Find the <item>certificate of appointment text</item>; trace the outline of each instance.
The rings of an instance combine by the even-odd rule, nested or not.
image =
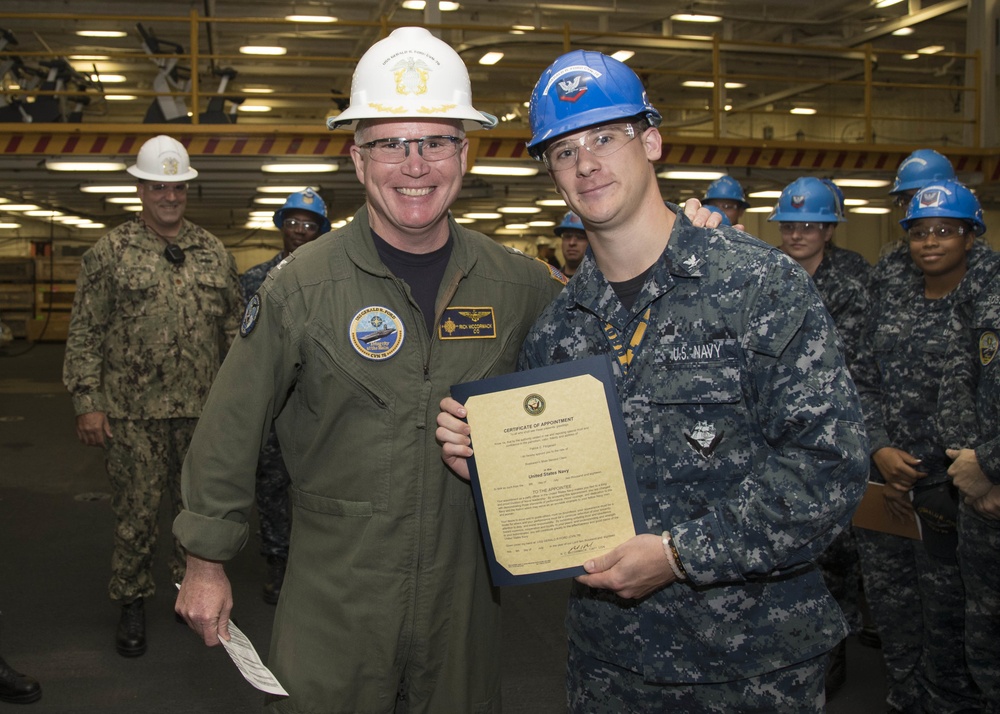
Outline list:
[[[454,386],[451,394],[467,407],[475,455],[470,461],[472,484],[494,585],[507,585],[569,577],[584,573],[582,565],[587,559],[607,552],[645,529],[631,465],[631,460],[609,358],[601,356]]]

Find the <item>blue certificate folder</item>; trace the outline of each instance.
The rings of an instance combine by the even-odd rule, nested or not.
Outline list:
[[[632,466],[632,460],[620,404],[616,392],[610,357],[604,355],[566,363],[455,385],[450,389],[453,397],[464,405],[471,397],[517,390],[511,394],[509,409],[523,418],[522,409],[530,415],[531,399],[537,391],[540,399],[553,390],[547,390],[546,385],[581,376],[592,376],[602,384],[622,476],[634,533],[643,533],[647,530]],[[471,483],[493,584],[497,586],[527,584],[571,577],[585,574],[582,564],[591,557],[602,554],[611,548],[580,556],[579,565],[548,569],[543,565],[529,573],[514,574],[498,562],[484,502],[481,478],[474,455],[469,461]],[[475,439],[503,439],[502,435],[477,435],[474,430],[472,437],[475,450]],[[566,404],[552,404],[564,410],[570,407]],[[515,458],[510,468],[521,468]],[[566,518],[564,504],[559,518]],[[538,475],[525,473],[524,480]],[[530,390],[529,397],[523,397],[525,389]],[[506,409],[507,395],[503,395]],[[577,551],[571,548],[567,553]]]

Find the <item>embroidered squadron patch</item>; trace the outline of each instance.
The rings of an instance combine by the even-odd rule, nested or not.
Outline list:
[[[493,307],[460,307],[450,306],[444,309],[439,325],[439,340],[468,339],[492,339],[496,337],[495,313]]]
[[[256,292],[250,299],[247,305],[240,327],[240,335],[245,338],[254,330],[259,315],[261,304],[259,296]]]
[[[359,311],[352,320],[349,329],[349,337],[352,345],[357,352],[368,359],[377,361],[390,358],[399,350],[403,343],[405,330],[402,321],[391,311],[381,306],[370,306]]]
[[[979,343],[979,355],[982,366],[986,366],[990,364],[997,353],[1000,342],[997,335],[994,331],[986,331],[980,336]]]

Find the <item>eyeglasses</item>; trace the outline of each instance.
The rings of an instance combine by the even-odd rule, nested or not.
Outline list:
[[[792,235],[797,232],[801,235],[811,235],[818,234],[825,224],[821,223],[803,222],[782,222],[779,226],[779,232],[783,235]]]
[[[416,144],[420,156],[427,161],[432,162],[444,160],[455,156],[463,140],[459,137],[446,135],[433,135],[415,139],[393,138],[379,139],[362,144],[361,148],[367,149],[371,158],[376,161],[383,163],[396,164],[404,162],[409,156],[411,144]]]
[[[578,164],[580,147],[584,148],[594,156],[605,157],[618,151],[635,138],[645,128],[641,124],[623,123],[593,129],[577,139],[562,141],[547,148],[542,155],[542,160],[550,171],[564,171],[574,167]]]
[[[910,228],[907,232],[908,240],[912,242],[923,242],[933,235],[937,240],[947,240],[955,237],[964,236],[969,230],[963,226],[940,225],[917,228]]]
[[[294,218],[285,218],[282,222],[283,227],[294,230],[300,227],[308,233],[318,232],[320,227],[318,223],[311,221],[304,221]]]
[[[183,194],[187,192],[188,188],[188,183],[158,183],[154,184],[148,183],[144,183],[145,190],[155,194],[160,194],[172,191],[178,194]]]

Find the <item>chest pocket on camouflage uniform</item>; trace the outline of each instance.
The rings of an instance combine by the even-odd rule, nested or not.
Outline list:
[[[658,374],[649,392],[654,448],[657,460],[665,471],[662,475],[668,483],[737,480],[741,477],[749,457],[749,447],[745,440],[746,429],[737,345],[731,340],[690,340],[674,349],[675,359],[658,365]]]
[[[117,297],[117,307],[119,312],[126,317],[134,318],[161,315],[167,311],[167,305],[162,301],[158,299],[158,291],[159,277],[154,267],[140,264],[129,264],[124,262],[118,266],[117,281],[119,288],[119,293]]]
[[[216,267],[214,272],[209,272],[200,267],[195,277],[198,286],[200,309],[203,314],[219,317],[225,314],[225,291],[227,287],[227,283],[221,267]]]

